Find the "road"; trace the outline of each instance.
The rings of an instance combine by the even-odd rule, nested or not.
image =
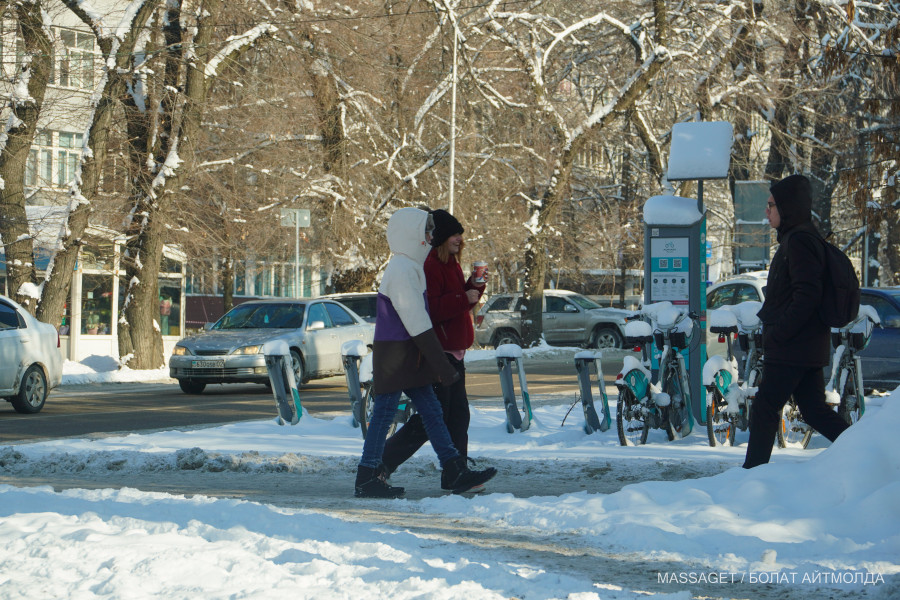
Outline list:
[[[274,418],[275,408],[271,393],[262,385],[238,384],[208,386],[202,395],[190,396],[182,393],[176,383],[112,383],[63,386],[51,392],[43,411],[34,415],[19,415],[8,402],[0,405],[0,445],[65,437],[86,437],[125,432],[197,427],[240,421]],[[565,394],[575,398],[577,383],[572,360],[573,351],[546,359],[525,359],[528,387],[532,399],[547,394]],[[341,376],[308,382],[300,389],[303,408],[316,416],[333,416],[350,412],[345,379]],[[496,365],[491,361],[480,361],[467,365],[467,386],[470,402],[476,406],[494,405],[502,395]],[[610,386],[622,360],[612,358],[603,364],[608,393],[614,393]]]

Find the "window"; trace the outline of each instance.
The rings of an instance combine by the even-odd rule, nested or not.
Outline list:
[[[304,310],[303,305],[288,305],[288,308],[285,312],[279,325],[282,328],[296,329],[302,326]]]
[[[355,325],[357,323],[348,312],[336,304],[330,303],[326,303],[325,306],[328,313],[335,327],[339,327],[351,325]]]
[[[500,311],[504,311],[509,310],[512,302],[512,296],[501,296],[494,299],[489,308],[487,312]]]
[[[318,322],[324,323],[325,327],[329,327],[329,318],[326,309],[322,303],[315,303],[310,306],[309,310],[307,327],[310,327],[313,323]]]
[[[860,303],[864,305],[869,305],[873,307],[878,314],[883,327],[891,327],[895,325],[900,317],[900,312],[887,300],[878,296],[862,294]]]
[[[57,184],[61,186],[67,185],[74,180],[76,171],[80,158],[83,141],[83,135],[79,134],[63,132],[59,132],[58,136],[60,150],[57,151]]]
[[[53,143],[53,139],[52,132],[47,130],[39,130],[35,135],[32,148],[27,159],[25,175],[25,185],[31,187],[52,185],[53,179],[52,175],[53,171],[53,153],[52,149]]]
[[[566,306],[570,304],[563,298],[552,296],[545,296],[547,311],[549,313],[560,313],[567,312]],[[575,308],[573,307],[568,310],[568,312],[578,312],[571,309]]]
[[[82,278],[82,333],[90,335],[109,334],[111,325],[112,307],[112,275],[104,275],[84,274]]]
[[[94,39],[91,34],[69,30],[60,30],[60,38],[63,44],[63,49],[60,55],[56,71],[58,75],[58,82],[59,86],[87,89],[93,88],[95,68],[94,63]]]
[[[708,297],[707,306],[708,309],[714,309],[723,306],[733,304],[734,286],[729,285],[723,286],[709,293]]]
[[[756,289],[751,285],[742,285],[737,288],[734,303],[737,304],[746,301],[759,301],[760,297]]]
[[[36,133],[32,147],[27,158],[25,174],[25,185],[30,187],[55,186],[66,186],[73,181],[81,157],[83,144],[83,134],[77,133],[42,130]]]
[[[180,335],[180,318],[181,308],[180,304],[181,292],[181,282],[177,279],[160,278],[158,283],[159,293],[159,319],[158,321],[162,335]]]
[[[17,312],[15,311],[13,307],[5,303],[0,302],[0,330],[5,329],[15,329],[19,327],[19,320]]]

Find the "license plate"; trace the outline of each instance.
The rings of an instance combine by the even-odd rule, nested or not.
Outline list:
[[[224,368],[224,360],[195,360],[191,362],[193,368],[202,368],[219,369]]]

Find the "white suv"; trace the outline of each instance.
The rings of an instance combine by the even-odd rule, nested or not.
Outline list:
[[[708,287],[706,291],[707,299],[707,310],[719,308],[723,306],[734,305],[746,301],[763,301],[765,297],[764,291],[767,281],[768,271],[756,271],[746,273],[717,283]]]

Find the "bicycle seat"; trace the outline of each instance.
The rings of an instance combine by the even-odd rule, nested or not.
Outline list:
[[[625,330],[626,346],[633,346],[642,345],[651,342],[653,338],[652,333],[652,328],[649,323],[642,321],[628,321],[625,326]]]
[[[731,309],[724,308],[710,310],[708,314],[709,331],[713,333],[722,334],[736,334],[738,330],[738,322],[737,317]]]
[[[756,301],[745,301],[731,307],[730,309],[736,316],[740,329],[743,331],[752,333],[760,329],[761,323],[757,315],[763,303]]]

